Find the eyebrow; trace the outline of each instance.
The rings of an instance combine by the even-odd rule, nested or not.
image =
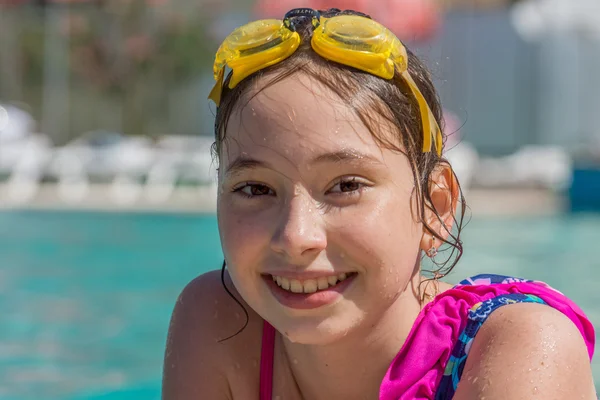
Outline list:
[[[310,162],[310,164],[332,163],[341,163],[348,162],[352,163],[368,161],[366,162],[381,164],[381,161],[371,155],[362,153],[352,149],[344,149],[339,151],[329,152],[321,154],[313,158]],[[250,170],[260,168],[275,169],[272,165],[267,162],[244,156],[240,156],[230,163],[225,172],[226,175],[234,175],[240,173],[244,170]]]
[[[330,152],[319,155],[312,159],[311,163],[323,163],[332,162],[336,163],[351,162],[360,162],[367,161],[373,163],[381,164],[381,161],[371,155],[359,152],[353,149],[343,149],[339,151]]]
[[[234,175],[239,173],[245,170],[250,170],[260,168],[271,168],[271,165],[269,163],[245,156],[241,156],[236,158],[233,162],[229,164],[225,172],[226,175]]]

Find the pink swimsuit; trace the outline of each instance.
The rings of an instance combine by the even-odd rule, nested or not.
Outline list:
[[[595,339],[593,326],[577,305],[562,294],[542,282],[496,275],[480,275],[463,281],[451,289],[439,295],[420,312],[404,344],[391,364],[380,386],[379,400],[406,400],[421,399],[450,400],[453,396],[460,379],[472,341],[482,324],[493,311],[504,305],[525,302],[545,304],[560,311],[574,323],[583,336],[591,360],[593,355]],[[276,330],[265,320],[263,332],[260,377],[260,400],[272,400],[274,345]]]

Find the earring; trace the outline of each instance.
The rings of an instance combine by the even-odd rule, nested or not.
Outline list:
[[[437,255],[438,251],[436,247],[435,246],[435,237],[432,236],[432,245],[431,247],[426,253],[428,257],[433,258]]]

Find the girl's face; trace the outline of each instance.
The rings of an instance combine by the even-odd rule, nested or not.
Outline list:
[[[322,344],[331,342],[359,326],[372,326],[407,288],[419,259],[422,225],[414,218],[411,208],[414,180],[406,155],[378,146],[367,128],[345,103],[334,94],[304,75],[295,75],[266,88],[247,103],[243,98],[229,121],[220,157],[218,211],[218,221],[223,250],[231,278],[242,297],[255,311],[292,341],[309,344]],[[381,118],[379,134],[388,137],[397,136],[395,128]]]

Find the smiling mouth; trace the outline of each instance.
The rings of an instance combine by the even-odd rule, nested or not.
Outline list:
[[[337,275],[326,276],[313,279],[297,280],[299,279],[291,279],[284,277],[274,275],[270,275],[275,283],[282,289],[292,293],[313,293],[326,290],[336,286],[340,283],[356,274],[357,273],[341,273]]]

